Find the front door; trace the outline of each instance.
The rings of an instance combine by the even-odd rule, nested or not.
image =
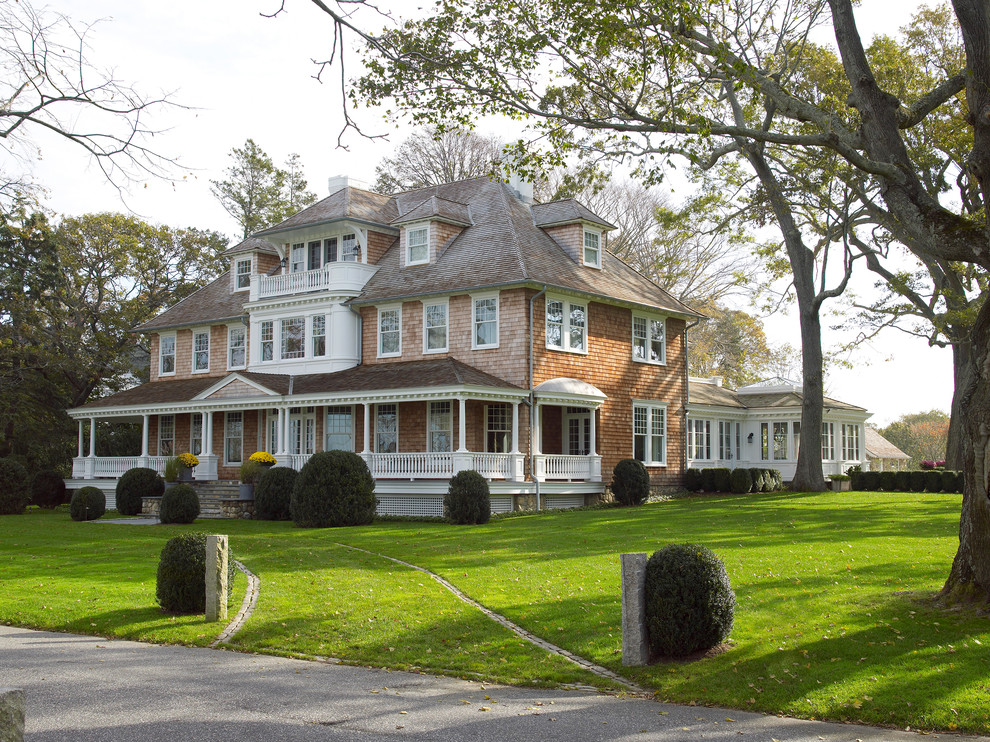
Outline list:
[[[574,455],[587,455],[591,453],[591,417],[592,411],[584,408],[569,407],[564,411],[562,430],[563,435],[562,448],[565,454]]]

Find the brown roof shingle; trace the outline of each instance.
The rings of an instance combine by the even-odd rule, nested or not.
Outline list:
[[[217,322],[233,320],[245,316],[244,304],[248,299],[248,291],[231,292],[231,279],[228,271],[212,282],[145,323],[136,327],[135,331],[155,331],[183,326],[206,325]]]

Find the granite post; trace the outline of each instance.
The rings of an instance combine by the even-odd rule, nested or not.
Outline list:
[[[25,721],[25,698],[24,691],[19,689],[0,687],[0,742],[23,742]]]
[[[227,579],[229,552],[227,535],[208,535],[206,546],[206,621],[211,622],[227,619]]]
[[[621,556],[622,608],[622,665],[627,666],[636,666],[647,665],[649,658],[649,646],[646,627],[645,606],[645,575],[647,560],[647,553],[628,553]]]

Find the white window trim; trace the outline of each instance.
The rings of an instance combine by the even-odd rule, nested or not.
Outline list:
[[[224,414],[223,450],[224,466],[238,466],[244,462],[244,433],[245,417],[243,411],[229,411]],[[232,461],[227,458],[229,452],[227,442],[234,438],[229,435],[230,419],[231,414],[241,414],[241,432],[240,436],[241,448],[241,460],[237,461]]]
[[[584,329],[584,349],[575,349],[570,347],[570,323],[571,299],[561,296],[549,295],[545,301],[545,318],[544,327],[546,349],[560,352],[564,352],[582,355],[588,355],[589,335],[589,323],[590,303],[586,300],[581,300],[580,305],[584,307],[585,322]],[[561,346],[549,345],[549,334],[546,330],[548,324],[546,315],[549,302],[562,302]],[[573,304],[579,304],[578,300],[574,300]]]
[[[450,339],[450,320],[449,299],[438,301],[423,302],[423,354],[445,353],[449,351]],[[434,348],[432,349],[428,347],[428,334],[427,317],[428,307],[443,306],[445,310],[445,317],[446,321],[445,330],[445,342],[443,348]]]
[[[644,466],[653,467],[667,467],[666,457],[669,443],[669,438],[667,421],[668,417],[668,405],[664,402],[652,400],[644,400],[632,399],[631,452],[631,458],[635,458],[635,440],[637,435],[635,425],[635,410],[638,406],[647,408],[646,433],[646,452],[648,456],[652,450],[653,426],[653,415],[656,410],[663,410],[663,429],[662,433],[663,441],[663,461],[643,461]]]
[[[210,328],[193,328],[192,333],[191,374],[202,374],[209,373],[210,369],[211,353],[211,345],[212,341]],[[197,352],[196,343],[196,339],[198,335],[203,335],[205,334],[207,338],[206,355],[207,359],[206,368],[196,369],[196,356]]]
[[[602,230],[594,228],[584,225],[582,231],[581,246],[580,244],[581,254],[581,263],[586,266],[598,269],[602,269],[603,238],[603,234]],[[597,258],[597,262],[588,262],[586,258],[585,234],[596,235],[598,239]]]
[[[374,425],[374,430],[373,449],[375,453],[381,453],[379,450],[379,434],[380,430],[379,423],[379,407],[386,405],[394,405],[395,409],[395,443],[396,453],[400,453],[398,444],[399,440],[400,423],[399,406],[399,402],[384,402],[375,404]]]
[[[335,450],[327,448],[327,442],[329,423],[329,411],[331,407],[349,408],[350,426],[349,432],[351,443],[350,452],[355,451],[356,425],[355,405],[328,405],[324,407],[323,436],[323,450]]]
[[[234,261],[234,291],[247,291],[250,287],[250,277],[252,273],[253,263],[252,258],[242,258]],[[238,286],[238,279],[243,275],[247,275],[248,279],[245,286]],[[246,274],[240,273],[238,269],[244,263],[248,263],[248,270]]]
[[[158,456],[176,455],[176,419],[174,414],[163,414],[158,417],[158,423],[157,437],[158,441],[157,446]],[[170,420],[171,432],[170,438],[164,438],[162,434],[163,424],[163,420]],[[162,454],[162,445],[163,441],[171,441],[171,454]]]
[[[470,326],[471,338],[471,346],[472,350],[490,349],[497,349],[500,344],[500,296],[498,292],[494,293],[476,294],[471,295],[471,322]],[[476,306],[479,301],[489,300],[487,299],[495,299],[495,342],[491,344],[487,344],[481,345],[477,344],[476,319]]]
[[[719,435],[717,427],[712,425],[715,420],[711,418],[689,418],[687,422],[687,441],[686,452],[689,461],[696,461],[709,462],[717,460],[715,454],[718,449],[712,446],[712,427],[716,429],[715,436]],[[696,429],[700,426],[704,441],[704,450],[699,457],[698,453],[698,447],[696,443]]]
[[[451,453],[454,449],[455,445],[453,430],[453,415],[454,405],[451,400],[427,400],[427,419],[426,430],[425,451],[432,453]],[[441,415],[435,415],[433,411],[434,405],[438,405],[446,402],[447,406],[446,422],[448,427],[441,430],[439,429],[435,432],[446,433],[450,444],[450,449],[446,451],[438,451],[432,448],[432,434],[434,431],[431,424],[434,419]]]
[[[666,352],[667,338],[666,317],[661,315],[652,315],[641,313],[633,313],[630,328],[632,343],[631,351],[633,361],[639,363],[643,363],[651,365],[666,365]],[[654,320],[661,322],[663,329],[663,336],[661,344],[661,358],[658,362],[648,357],[653,339],[651,335],[651,324]],[[647,327],[646,348],[647,357],[642,358],[638,358],[635,351],[637,339],[635,332],[635,324],[637,319],[645,320]]]
[[[420,222],[404,226],[405,248],[405,261],[407,266],[421,265],[430,263],[431,226],[429,222]],[[424,259],[413,260],[411,254],[411,246],[409,242],[409,237],[411,232],[425,230],[426,234],[426,238],[424,246],[426,249]]]
[[[277,347],[277,322],[273,319],[263,319],[258,324],[258,354],[257,358],[259,363],[274,363],[278,361],[278,356],[276,352]],[[264,344],[269,341],[272,345],[271,359],[268,360],[264,359]],[[271,322],[271,339],[267,341],[264,338],[264,325]]]
[[[173,376],[176,374],[177,360],[177,338],[176,333],[159,334],[158,377],[169,376]],[[172,340],[172,354],[171,352],[173,370],[168,372],[162,372],[162,360],[164,356],[162,352],[163,341],[166,337]]]
[[[247,367],[248,354],[247,335],[247,328],[242,325],[228,325],[227,336],[227,369],[232,370],[243,369]],[[240,330],[244,336],[244,343],[243,347],[244,353],[244,363],[241,365],[232,365],[231,360],[231,355],[232,347],[231,343],[232,335],[234,330]]]
[[[377,312],[376,335],[377,357],[381,358],[398,357],[402,355],[402,304],[379,306]],[[394,352],[382,353],[382,330],[381,332],[382,313],[396,311],[398,314],[398,332],[399,336],[398,340],[398,350]]]
[[[330,355],[329,332],[329,315],[325,313],[319,312],[307,317],[307,338],[306,353],[305,357],[315,359],[321,359],[326,358]],[[318,337],[323,337],[324,349],[322,354],[317,355],[315,351],[315,339]],[[323,317],[323,335],[316,335],[314,328],[315,326],[315,320],[319,317]]]
[[[303,315],[296,315],[287,317],[280,317],[277,323],[277,338],[278,342],[277,347],[278,353],[273,355],[280,361],[291,362],[305,360],[308,356],[309,349],[307,344],[311,336],[306,331],[311,328],[311,324],[307,316]],[[302,319],[302,336],[301,340],[302,354],[290,357],[286,353],[284,343],[286,338],[284,334],[284,323],[290,322]]]

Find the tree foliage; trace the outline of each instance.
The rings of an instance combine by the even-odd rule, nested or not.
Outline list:
[[[906,414],[887,426],[878,430],[881,435],[911,457],[910,468],[917,468],[922,460],[936,461],[945,459],[949,425],[949,416],[941,410],[930,410],[932,411]]]
[[[382,159],[376,167],[376,181],[374,190],[384,195],[493,174],[497,163],[502,157],[503,140],[495,136],[455,130],[440,131],[433,127],[426,127],[416,131],[397,147],[393,154]]]
[[[771,346],[765,335],[762,322],[759,318],[740,310],[728,309],[715,305],[700,308],[709,318],[691,330],[689,337],[689,354],[690,372],[693,376],[702,377],[721,376],[728,388],[736,388],[773,376],[792,377],[794,367],[800,367],[800,356],[790,345]]]

